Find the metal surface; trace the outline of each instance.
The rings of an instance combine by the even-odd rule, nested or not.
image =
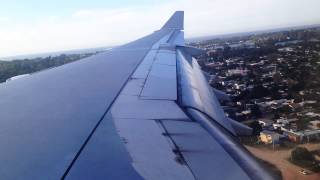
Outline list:
[[[0,112],[1,116],[0,127],[1,136],[0,137],[1,146],[0,161],[0,176],[5,179],[44,179],[57,179],[61,178],[74,160],[83,145],[92,131],[112,102],[135,68],[140,62],[151,47],[155,42],[168,33],[167,31],[158,31],[158,32],[123,47],[120,47],[107,52],[56,68],[36,73],[30,76],[0,85]]]
[[[159,99],[176,100],[177,98],[177,89],[176,70],[176,66],[165,65],[159,64],[154,63],[150,72],[146,80],[146,82],[141,94],[141,98],[146,99]]]
[[[176,66],[176,56],[175,51],[161,50],[159,50],[154,63],[159,64],[172,66]]]
[[[204,50],[193,47],[187,46],[178,46],[179,50],[180,49],[187,54],[193,57],[199,56],[207,52]]]
[[[184,28],[184,12],[182,11],[177,11],[173,14],[172,18],[169,19],[162,28],[163,29],[174,29],[183,30]]]
[[[168,43],[177,45],[178,46],[184,46],[185,44],[184,36],[184,32],[182,31],[175,31],[174,33],[170,38],[168,42]]]
[[[86,146],[78,159],[75,163],[65,179],[70,180],[86,180],[90,179],[99,180],[109,179],[134,180],[144,180],[132,166],[132,160],[127,151],[124,147],[121,139],[117,133],[110,115],[109,113],[103,120],[91,139]]]
[[[174,101],[177,97],[176,64],[176,60],[175,51],[170,50],[166,47],[172,48],[170,44],[166,44],[170,36],[166,36],[152,47],[152,51],[156,51],[158,53],[148,53],[122,91],[113,105],[110,111],[118,133],[124,141],[124,145],[132,158],[132,164],[136,171],[144,178],[157,180],[166,179],[170,180],[183,179],[195,179],[188,167],[177,160],[180,157],[172,151],[173,146],[163,134],[164,132],[160,127],[158,120],[166,119],[170,118],[179,121],[190,121],[186,115]]]
[[[196,122],[183,122],[168,120],[163,120],[162,122],[168,133],[174,141],[179,148],[184,158],[194,174],[196,179],[203,180],[221,179],[228,180],[232,180],[236,179],[239,180],[250,179],[237,163],[223,148],[211,135]],[[226,173],[227,170],[232,170],[232,173]]]
[[[227,117],[227,119],[231,124],[233,128],[238,136],[251,136],[253,131],[252,128],[249,127],[239,122]]]
[[[212,90],[213,92],[220,101],[229,101],[227,102],[231,101],[231,98],[224,92],[214,88],[212,88]]]
[[[88,173],[94,173],[98,179],[105,177],[109,179],[108,172],[116,179],[126,179],[131,177],[137,178],[136,174],[132,172],[132,170],[127,163],[131,164],[135,171],[144,177],[153,179],[161,177],[159,173],[168,179],[190,179],[190,174],[187,168],[174,161],[172,152],[168,149],[168,145],[164,144],[166,141],[162,136],[159,130],[155,125],[155,121],[150,119],[160,119],[168,117],[176,118],[178,120],[188,118],[173,101],[162,101],[144,100],[140,98],[142,88],[146,85],[147,77],[156,77],[151,69],[153,66],[155,58],[161,44],[166,43],[171,36],[173,32],[169,30],[161,30],[155,32],[163,35],[151,48],[135,71],[123,87],[109,112],[105,118],[100,121],[101,123],[72,167],[67,177],[73,179],[89,177]],[[109,157],[113,154],[110,150],[117,150],[117,144],[113,140],[118,138],[111,133],[114,131],[112,124],[108,121],[116,122],[117,131],[121,137],[122,141],[130,155],[129,159],[120,158],[118,162],[111,162],[115,157]],[[131,43],[118,49],[126,51],[141,49],[136,47]],[[149,156],[157,156],[159,153],[163,155],[162,159],[153,159]],[[138,44],[143,47],[146,46],[146,42],[141,38]],[[108,135],[103,129],[109,128],[111,135]],[[158,146],[159,149],[150,149],[149,145]],[[155,72],[168,72],[168,70],[164,71],[158,71],[159,68],[154,67]],[[86,164],[94,166],[85,170]],[[110,168],[106,171],[103,170],[103,167]],[[114,167],[109,165],[113,163],[117,164]],[[141,150],[149,154],[141,154]],[[141,141],[143,137],[148,139]],[[167,74],[164,78],[170,77]],[[149,118],[149,122],[144,120]],[[149,166],[151,161],[153,166]],[[157,166],[154,162],[159,162]],[[139,123],[135,121],[140,119]],[[100,163],[95,166],[94,163]],[[115,153],[116,156],[121,154]],[[122,176],[120,171],[123,171]],[[161,76],[161,74],[154,73]]]
[[[169,118],[176,119],[186,119],[186,115],[183,112],[176,104],[174,101],[164,100],[145,100],[141,99],[137,96],[124,95],[120,95],[112,107],[111,110],[113,117],[118,118],[123,118],[146,119],[165,119]]]
[[[132,76],[132,78],[145,79],[146,79],[147,75],[148,75],[155,58],[155,56],[157,52],[157,50],[150,50],[144,59],[138,67]]]
[[[145,83],[145,79],[135,78],[133,78],[129,80],[126,85],[122,91],[122,94],[125,95],[132,95],[139,96],[141,93],[143,87]]]
[[[132,158],[132,162],[133,166],[145,179],[160,180],[180,180],[195,180],[192,174],[189,170],[187,166],[177,161],[179,157],[172,152],[172,147],[168,142],[165,136],[163,136],[164,131],[159,128],[159,125],[156,121],[148,119],[114,119],[118,132],[125,141],[125,145]]]
[[[266,168],[261,165],[254,156],[239,143],[234,137],[230,136],[230,132],[226,131],[226,129],[222,128],[217,122],[212,120],[208,116],[197,110],[188,107],[187,111],[191,117],[199,123],[218,143],[218,146],[221,146],[228,154],[238,165],[250,178],[256,180],[271,180],[275,178],[266,170]],[[225,167],[224,173],[228,172],[229,167]]]
[[[202,72],[200,67],[194,58],[192,58],[189,54],[185,54],[182,49],[177,49],[177,55],[179,74],[178,72],[179,77],[179,81],[181,101],[181,105],[184,107],[191,107],[199,110],[205,113],[211,117],[221,125],[235,135],[235,132],[232,126],[228,120],[227,120],[225,115],[216,96],[212,92]]]

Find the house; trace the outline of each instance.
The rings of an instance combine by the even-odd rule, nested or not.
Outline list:
[[[303,131],[304,136],[303,137],[303,141],[310,142],[308,141],[315,140],[320,140],[320,129],[315,129],[317,130],[307,130]]]
[[[289,107],[293,109],[291,110],[296,110],[301,108],[303,106],[301,104],[297,103],[291,103],[290,102]]]
[[[266,144],[273,144],[278,143],[280,138],[280,134],[279,134],[275,132],[269,131],[263,130],[265,131],[260,132],[260,136],[259,137],[260,141]]]
[[[320,140],[320,129],[316,129],[318,130],[308,130],[295,132],[293,131],[288,131],[284,133],[288,138],[291,141],[296,143],[309,142],[311,140]]]
[[[289,131],[285,132],[284,131],[284,135],[287,136],[289,140],[296,143],[300,143],[302,140],[302,138],[303,134],[299,132]]]
[[[280,123],[273,123],[273,128],[276,130],[281,130],[284,126],[285,128],[286,124]]]
[[[273,45],[277,46],[284,46],[293,44],[297,44],[303,42],[302,40],[289,40],[291,41],[286,41],[278,42]]]
[[[313,130],[320,129],[320,120],[315,120],[313,121],[309,121],[309,123],[308,127]]]
[[[261,119],[257,121],[259,122],[259,124],[263,127],[267,127],[272,125],[273,123],[273,121],[268,119]]]
[[[312,112],[309,112],[304,115],[308,116],[312,118],[319,117],[320,117],[320,114]]]
[[[294,50],[294,49],[290,47],[287,47],[283,48],[279,48],[278,51],[281,52],[293,52]]]

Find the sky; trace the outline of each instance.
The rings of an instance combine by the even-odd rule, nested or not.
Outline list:
[[[187,38],[194,37],[269,29],[294,26],[316,24],[320,24],[320,15],[319,10],[320,4],[320,0],[135,0],[89,0],[0,0],[0,57],[39,53],[46,52],[65,50],[111,46],[122,44],[133,40],[148,34],[160,28],[171,15],[177,10],[185,10],[185,34]]]

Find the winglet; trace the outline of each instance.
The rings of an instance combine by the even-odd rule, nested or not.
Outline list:
[[[171,17],[165,24],[161,29],[172,29],[183,30],[184,28],[184,11],[176,11]]]

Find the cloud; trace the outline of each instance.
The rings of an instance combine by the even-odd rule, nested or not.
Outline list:
[[[320,5],[320,0],[307,0],[303,1],[297,0],[191,0],[176,0],[160,4],[129,7],[114,9],[103,8],[97,9],[82,9],[64,16],[57,15],[46,17],[41,17],[31,22],[18,23],[8,19],[7,26],[0,27],[0,57],[4,56],[71,49],[97,47],[121,44],[130,41],[159,29],[171,14],[177,10],[185,10],[185,31],[187,37],[227,33],[277,27],[316,23],[320,23],[320,15],[317,10]]]
[[[3,16],[2,18],[0,15],[0,22],[7,22],[11,19],[10,18]]]

